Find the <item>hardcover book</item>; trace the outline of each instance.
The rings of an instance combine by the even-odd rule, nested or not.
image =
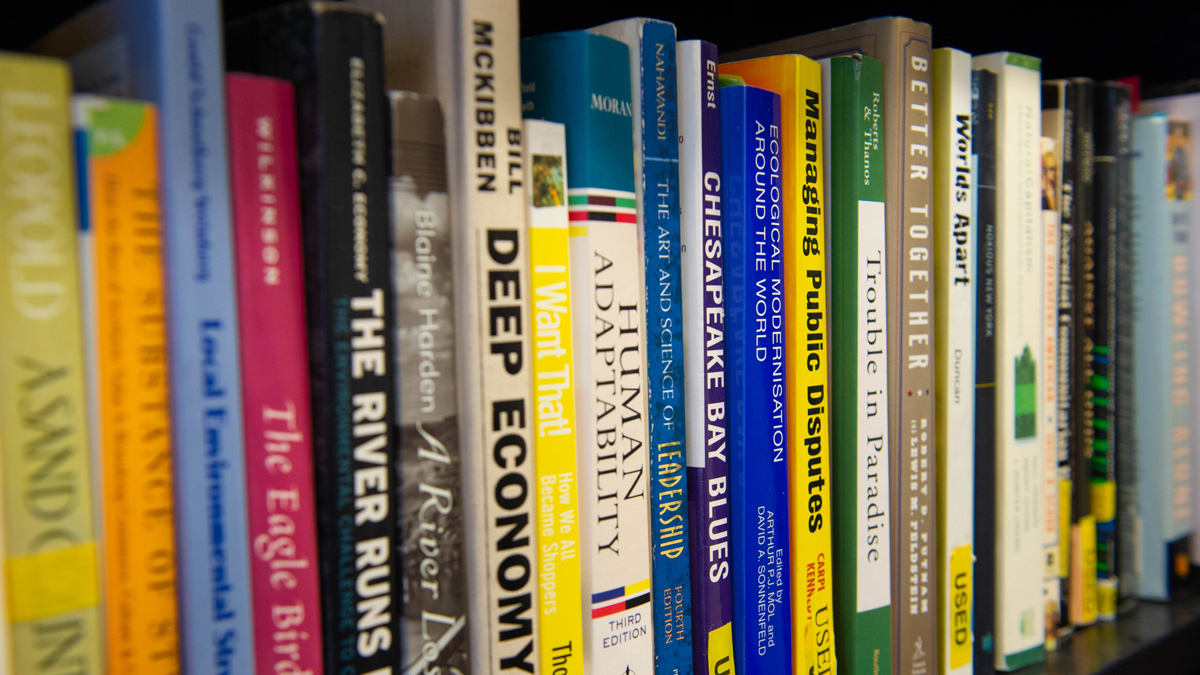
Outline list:
[[[838,571],[833,580],[839,669],[854,675],[892,672],[892,567],[890,541],[892,526],[887,380],[889,352],[886,343],[890,313],[887,303],[888,265],[886,250],[885,191],[877,158],[884,154],[886,134],[882,62],[870,57],[855,55],[822,61],[821,68],[829,73],[825,111],[829,127],[829,215],[831,226],[830,340],[840,345],[832,350],[831,427],[832,463],[840,468],[832,473],[832,521],[838,530],[833,539],[832,563]]]
[[[583,597],[585,601],[583,654],[585,671],[653,672],[654,627],[651,616],[651,558],[648,460],[645,384],[643,258],[639,255],[635,177],[629,48],[622,42],[580,30],[528,38],[522,42],[522,85],[525,117],[565,123],[568,169],[571,180],[568,197],[571,238],[572,287],[581,290],[573,299],[577,401],[583,401],[577,421]]]
[[[183,671],[249,674],[255,661],[251,619],[250,556],[243,443],[240,363],[230,204],[220,6],[216,0],[112,0],[95,4],[32,46],[34,51],[70,58],[77,91],[151,101],[157,106],[161,125],[161,190],[168,341],[176,530],[178,599],[181,616],[180,653]]]
[[[535,454],[539,500],[538,537],[541,672],[582,673],[582,656],[574,648],[583,642],[578,475],[576,454],[578,425],[572,303],[566,131],[563,124],[529,119],[523,121],[525,174],[527,180],[532,313],[535,330],[532,367],[536,408]]]
[[[1118,528],[1118,475],[1122,470],[1117,453],[1118,412],[1114,393],[1125,383],[1118,381],[1116,367],[1124,356],[1116,350],[1117,330],[1117,239],[1120,220],[1130,215],[1121,205],[1121,165],[1129,160],[1121,151],[1122,142],[1128,143],[1130,116],[1130,91],[1127,85],[1114,82],[1096,84],[1094,118],[1094,231],[1092,279],[1094,286],[1094,318],[1087,341],[1091,354],[1091,369],[1085,394],[1092,399],[1093,448],[1092,453],[1091,498],[1097,533],[1096,551],[1097,567],[1097,617],[1112,622],[1117,616],[1120,577],[1123,572],[1119,563],[1119,545],[1133,532],[1119,533]]]
[[[1117,412],[1117,460],[1123,470],[1118,473],[1119,494],[1118,499],[1119,516],[1118,531],[1128,531],[1126,506],[1137,503],[1136,470],[1124,470],[1137,455],[1134,404],[1136,389],[1123,383],[1133,382],[1132,358],[1118,359],[1116,396]],[[1124,281],[1133,277],[1132,217],[1118,219],[1117,283],[1117,354],[1130,354],[1133,348],[1132,309],[1136,301],[1131,295],[1133,285]],[[1165,113],[1171,118],[1190,122],[1193,130],[1200,129],[1200,82],[1193,80],[1171,87],[1162,87],[1158,91],[1148,88],[1145,95],[1158,97],[1142,99],[1137,110],[1143,113]],[[1191,290],[1189,310],[1194,317],[1200,314],[1200,265],[1193,264],[1188,282]],[[1192,528],[1194,532],[1200,520],[1200,500],[1194,498],[1200,491],[1200,470],[1193,469],[1191,487],[1192,501]],[[1189,252],[1193,261],[1200,261],[1200,235],[1190,237]],[[1200,433],[1192,438],[1193,468],[1200,469]],[[1192,152],[1188,157],[1191,176],[1200,176],[1200,153]],[[1200,561],[1200,536],[1190,539],[1190,556],[1194,564]],[[1200,234],[1200,209],[1192,208],[1192,232]],[[1194,396],[1191,405],[1191,419],[1200,419],[1200,396]],[[1124,537],[1120,545],[1121,551],[1132,549],[1133,537]],[[1200,372],[1197,354],[1193,352],[1192,373]],[[1122,565],[1122,576],[1132,569],[1133,565]],[[1122,586],[1120,595],[1125,596],[1128,589]],[[1127,169],[1123,178],[1129,178]]]
[[[944,47],[933,51],[934,105],[933,125],[935,302],[938,495],[938,628],[939,662],[942,674],[972,675],[972,599],[974,489],[975,337],[975,299],[978,274],[975,252],[976,223],[973,219],[976,189],[972,169],[971,55],[959,50]]]
[[[239,305],[248,502],[252,555],[251,566],[257,671],[262,672],[310,671],[315,674],[323,673],[311,406],[309,379],[303,248],[297,161],[294,94],[290,83],[272,78],[235,73],[226,76],[232,202]]]
[[[96,673],[104,671],[97,550],[94,529],[87,391],[76,242],[76,188],[72,154],[70,97],[71,75],[67,65],[59,60],[0,52],[0,220],[5,223],[5,236],[0,239],[0,444],[4,491],[3,517],[7,620],[3,632],[11,636],[11,661],[0,662],[0,668],[23,674],[45,671],[43,664],[68,663],[81,670]]]
[[[686,427],[693,623],[696,627],[693,638],[694,670],[709,675],[734,674],[732,624],[732,579],[730,575],[730,525],[727,398],[726,394],[725,243],[723,228],[723,198],[717,46],[700,40],[678,42],[681,225],[682,247],[681,255],[684,341],[693,346],[684,352],[685,404],[692,423]]]
[[[1192,123],[1156,113],[1133,120],[1133,169],[1135,197],[1139,207],[1134,211],[1135,289],[1134,361],[1138,439],[1137,462],[1141,566],[1135,579],[1139,598],[1169,600],[1189,572],[1188,539],[1191,529],[1191,458],[1190,373],[1192,319],[1187,309],[1190,302],[1190,231],[1194,185],[1188,169],[1189,155],[1195,151]]]
[[[683,364],[683,332],[675,329],[682,325],[682,298],[680,282],[680,244],[679,141],[676,68],[676,32],[674,24],[647,18],[631,18],[594,27],[589,31],[619,40],[629,46],[632,89],[635,182],[638,206],[639,246],[645,260],[646,326],[655,328],[646,332],[646,388],[649,436],[649,482],[650,490],[655,674],[660,675],[690,675],[692,669],[691,585],[688,534],[686,463],[686,407],[680,404],[686,382]]]
[[[532,390],[526,212],[520,109],[520,32],[517,0],[352,0],[381,13],[385,21],[386,87],[437,96],[445,110],[450,209],[453,214],[456,305],[459,435],[462,456],[464,532],[467,578],[480,581],[479,592],[468,593],[471,669],[475,674],[529,672],[538,659],[535,495],[504,486],[535,483],[535,460],[520,448],[532,449],[535,406]]]
[[[401,620],[400,650],[403,673],[437,669],[470,672],[467,600],[460,437],[458,427],[454,266],[453,253],[454,227],[450,217],[443,113],[437,98],[406,92],[389,92],[391,151],[390,197],[392,238],[392,274],[396,305],[397,391],[402,403],[398,411],[399,437],[402,582],[404,609]]]
[[[896,673],[904,675],[939,672],[936,645],[937,624],[936,488],[937,482],[934,383],[936,337],[933,330],[934,297],[933,280],[934,259],[929,240],[932,224],[933,184],[932,158],[927,153],[932,140],[931,25],[900,17],[883,17],[780,41],[732,53],[728,61],[784,53],[799,53],[815,59],[858,53],[888,63],[882,100],[887,112],[885,210],[890,281],[887,286],[890,322],[887,342],[889,353],[888,395],[891,402],[890,437],[895,446],[891,458],[890,511],[896,516],[891,533],[893,646]]]
[[[106,671],[173,674],[179,670],[179,625],[175,583],[175,525],[172,514],[170,419],[159,201],[158,116],[154,105],[80,94],[73,101],[80,207],[78,244],[90,391],[91,442],[97,503],[102,594],[104,605]]]
[[[974,134],[971,146],[974,182],[977,187],[974,212],[976,231],[975,259],[979,262],[975,304],[975,450],[974,473],[975,504],[973,526],[974,557],[972,602],[973,608],[972,626],[974,635],[972,666],[975,675],[989,675],[995,671],[994,647],[995,603],[996,520],[993,506],[996,502],[996,404],[995,397],[996,367],[996,256],[996,74],[988,69],[972,69],[972,127]]]
[[[730,207],[726,212],[725,228],[728,263],[725,287],[729,333],[729,455],[731,467],[733,610],[735,668],[743,673],[791,672],[792,665],[787,425],[783,279],[784,253],[782,246],[783,208],[780,171],[782,141],[779,94],[736,83],[721,88],[722,164]]]
[[[391,233],[387,215],[387,108],[383,92],[382,28],[375,14],[341,3],[301,2],[275,7],[227,26],[228,67],[286,80],[295,86],[301,216],[305,237],[305,263],[311,392],[325,670],[334,674],[350,667],[366,673],[396,663],[399,656],[399,517],[395,424],[396,414]]]
[[[789,262],[783,267],[784,297],[794,299],[783,306],[788,415],[789,481],[791,561],[792,657],[796,669],[820,674],[836,671],[833,620],[833,571],[831,565],[831,515],[828,392],[829,383],[827,303],[826,206],[821,67],[816,61],[797,55],[782,55],[724,64],[719,72],[740,77],[749,85],[777,93],[781,98],[782,256]]]
[[[996,125],[996,365],[995,527],[996,531],[995,668],[1007,672],[1044,659],[1045,621],[1042,600],[1043,577],[1044,505],[1042,501],[1044,449],[1042,409],[1044,405],[1043,335],[1044,319],[1044,229],[1042,225],[1040,183],[1040,59],[1007,51],[974,57],[973,65],[997,72]]]

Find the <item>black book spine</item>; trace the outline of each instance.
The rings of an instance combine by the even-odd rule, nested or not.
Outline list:
[[[1119,150],[1118,110],[1122,104],[1128,106],[1128,91],[1123,85],[1112,83],[1096,84],[1094,108],[1094,236],[1093,241],[1094,317],[1089,336],[1091,372],[1085,385],[1092,404],[1092,451],[1090,479],[1097,533],[1096,555],[1097,565],[1098,619],[1110,620],[1116,619],[1118,589],[1116,449],[1115,434],[1115,365],[1120,357],[1115,351],[1116,329],[1115,295],[1119,176],[1118,158]]]
[[[388,195],[388,143],[383,71],[382,26],[374,14],[342,3],[304,2],[276,7],[229,25],[226,36],[227,68],[290,80],[295,85],[308,318],[322,610],[327,674],[385,672],[399,663],[400,639],[398,465],[396,454],[393,303]]]
[[[975,500],[974,535],[975,554],[974,581],[974,674],[989,675],[995,672],[994,644],[995,590],[995,515],[993,507],[996,499],[995,465],[996,299],[996,261],[995,252],[996,230],[996,75],[989,70],[975,70],[972,75],[973,130],[972,151],[977,163],[976,236],[978,271],[976,322]]]
[[[1133,337],[1134,297],[1134,262],[1132,146],[1132,124],[1133,114],[1131,94],[1127,91],[1116,111],[1117,153],[1117,217],[1115,239],[1115,289],[1114,298],[1115,338],[1114,351],[1116,358],[1114,373],[1115,431],[1117,474],[1117,531],[1125,536],[1118,536],[1117,549],[1118,578],[1131,579],[1137,571],[1135,565],[1138,542],[1132,534],[1138,525],[1138,502],[1136,469],[1137,451],[1135,425]],[[1136,580],[1118,585],[1118,610],[1122,611],[1136,602]]]

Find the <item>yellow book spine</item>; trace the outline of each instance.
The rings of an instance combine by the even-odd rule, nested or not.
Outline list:
[[[102,547],[102,582],[106,627],[106,657],[109,673],[175,673],[179,670],[170,430],[161,231],[158,199],[157,112],[151,104],[79,95],[74,104],[84,195],[80,255],[86,260],[84,286],[89,308],[86,334],[94,357],[89,365],[95,385],[93,451],[99,458]]]
[[[822,83],[819,63],[800,55],[782,55],[720,65],[720,74],[741,76],[746,84],[781,94],[783,156],[788,159],[783,166],[783,229],[787,400],[789,408],[789,480],[792,553],[793,669],[812,675],[831,675],[837,672],[834,644],[832,574],[829,427],[827,395],[829,386],[825,231],[823,135],[821,111]]]
[[[530,262],[532,295],[533,345],[534,438],[537,505],[540,672],[561,675],[584,673],[581,562],[579,557],[578,504],[572,329],[570,306],[570,231],[567,211],[565,133],[561,124],[529,120],[525,122],[526,173],[529,187]]]
[[[73,672],[102,673],[98,574],[93,522],[86,393],[76,247],[76,202],[69,118],[70,74],[65,64],[57,60],[0,53],[0,232],[0,360],[0,441],[5,485],[3,510],[8,616],[11,625],[13,673],[59,673],[69,663]]]

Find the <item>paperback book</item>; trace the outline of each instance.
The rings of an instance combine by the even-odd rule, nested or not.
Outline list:
[[[300,670],[323,673],[311,406],[309,379],[303,248],[296,146],[294,91],[290,83],[272,78],[234,73],[226,76],[235,253],[239,300],[249,521],[253,555],[251,567],[257,670],[269,672]]]
[[[996,501],[996,401],[995,397],[996,367],[996,74],[988,69],[972,69],[972,145],[973,179],[976,186],[974,217],[976,228],[975,259],[979,262],[975,301],[975,431],[974,488],[976,505],[994,505]],[[974,509],[973,530],[974,556],[972,601],[973,609],[972,625],[974,636],[972,670],[977,675],[994,673],[996,565],[996,521],[994,507]]]
[[[5,236],[0,238],[0,472],[4,476],[3,543],[8,622],[2,630],[11,641],[11,673],[44,672],[43,664],[61,660],[87,672],[102,672],[104,651],[91,467],[87,412],[87,377],[83,339],[84,332],[75,233],[77,212],[71,137],[71,75],[67,65],[59,60],[0,52],[0,155],[0,221],[5,222]]]
[[[439,669],[467,673],[470,669],[463,502],[461,438],[459,433],[455,269],[453,253],[454,225],[450,217],[443,111],[436,97],[405,92],[388,92],[391,151],[390,198],[393,284],[395,296],[396,387],[401,404],[397,412],[400,477],[401,578],[403,605],[399,643],[403,674]]]
[[[1043,576],[1044,504],[1042,500],[1044,452],[1042,410],[1044,403],[1043,337],[1044,317],[1044,233],[1042,224],[1040,182],[1027,179],[1041,176],[1040,147],[1040,60],[1008,51],[974,57],[973,65],[997,72],[996,119],[996,331],[995,520],[996,539],[995,598],[995,669],[1009,671],[1044,660],[1045,620],[1042,601]]]
[[[973,377],[975,366],[975,306],[978,275],[975,247],[976,225],[973,214],[976,191],[972,168],[971,56],[961,50],[942,48],[933,51],[934,114],[933,119],[934,211],[934,293],[938,300],[935,305],[938,496],[938,639],[941,673],[968,675],[972,672],[972,628],[973,552],[975,395]]]
[[[781,161],[780,95],[747,85],[733,77],[721,90],[723,172],[730,205],[726,212],[725,231],[728,262],[725,288],[729,331],[729,449],[731,470],[734,667],[742,672],[790,672],[792,653],[788,506],[786,378],[783,331],[783,304],[782,195],[779,189]]]
[[[1133,120],[1133,167],[1135,198],[1139,206],[1134,213],[1135,286],[1136,306],[1134,333],[1135,387],[1138,392],[1136,411],[1139,434],[1137,459],[1139,528],[1141,536],[1140,569],[1136,579],[1139,598],[1169,601],[1189,571],[1188,538],[1191,531],[1190,439],[1192,428],[1189,404],[1192,395],[1189,370],[1192,321],[1188,313],[1190,268],[1189,235],[1194,186],[1186,170],[1187,156],[1195,151],[1191,123],[1156,113]]]
[[[626,670],[649,673],[653,670],[654,627],[651,616],[651,551],[645,382],[643,257],[639,256],[629,49],[623,42],[581,30],[529,38],[522,42],[522,85],[525,117],[565,123],[568,170],[572,182],[567,195],[571,228],[571,287],[582,290],[573,297],[577,401],[583,401],[577,421],[583,597],[585,601],[583,655],[585,671]]]
[[[831,224],[830,340],[840,345],[831,350],[832,462],[840,469],[832,473],[833,563],[838,572],[833,579],[839,669],[855,675],[869,675],[892,670],[892,567],[890,541],[892,530],[889,418],[887,337],[890,314],[887,303],[888,263],[886,248],[885,188],[876,159],[884,153],[886,133],[883,99],[883,64],[875,58],[858,55],[822,61],[822,71],[829,71],[827,118],[830,130],[829,141],[831,199],[826,212]]]
[[[566,137],[564,124],[528,119],[523,121],[524,167],[527,178],[530,260],[534,334],[532,366],[536,407],[535,455],[539,501],[538,535],[540,636],[542,672],[582,673],[582,656],[574,647],[583,643],[578,485],[576,452],[578,420],[572,302]]]
[[[717,55],[715,44],[691,39],[677,44],[680,153],[682,319],[685,342],[693,346],[684,351],[685,405],[692,424],[687,427],[687,460],[692,592],[694,671],[708,674],[733,673],[732,588],[730,550],[728,425],[726,379],[726,326],[724,203]]]
[[[79,94],[72,100],[80,203],[78,246],[90,399],[89,411],[94,472],[102,594],[104,606],[106,668],[110,672],[175,672],[178,668],[178,613],[175,588],[175,526],[172,514],[170,418],[160,213],[157,188],[159,179],[157,110],[150,104]]]

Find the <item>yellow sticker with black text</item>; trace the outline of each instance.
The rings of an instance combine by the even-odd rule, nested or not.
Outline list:
[[[951,554],[950,571],[951,615],[950,628],[951,632],[950,661],[950,669],[957,669],[970,664],[972,659],[972,640],[971,627],[972,605],[972,573],[973,557],[970,543],[955,549]]]

